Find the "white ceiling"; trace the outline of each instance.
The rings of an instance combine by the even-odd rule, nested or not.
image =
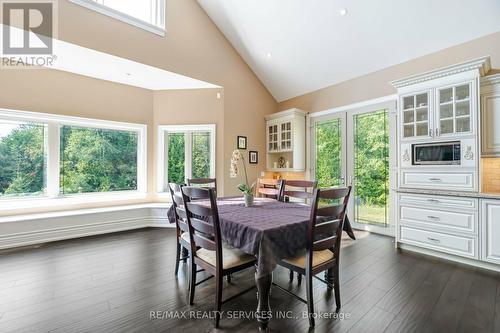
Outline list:
[[[56,58],[52,65],[45,67],[109,81],[152,90],[198,89],[205,88],[218,88],[219,86],[203,81],[158,68],[77,45],[59,40],[55,39],[53,41],[54,48],[53,52]],[[14,44],[17,39],[22,40],[23,30],[11,26]],[[30,32],[30,38],[35,39],[39,39],[34,34]],[[1,29],[4,24],[0,24]]]
[[[277,100],[281,101],[337,83],[372,72],[492,33],[500,30],[500,0],[237,0],[197,0]],[[343,8],[347,8],[347,15],[341,16],[339,12]]]

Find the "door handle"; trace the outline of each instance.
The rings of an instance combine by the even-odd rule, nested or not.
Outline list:
[[[340,180],[341,185],[345,185],[345,178],[346,177],[342,176],[341,175]]]
[[[429,178],[430,181],[435,182],[441,182],[442,181],[441,178]]]

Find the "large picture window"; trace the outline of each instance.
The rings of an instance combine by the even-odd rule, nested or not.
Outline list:
[[[73,197],[81,195],[103,194],[120,192],[135,193],[146,193],[146,125],[122,123],[11,110],[0,110],[0,200],[31,196],[36,196],[48,198]]]
[[[61,192],[65,194],[137,190],[137,167],[138,133],[130,131],[111,130],[107,129],[85,128],[73,126],[62,126],[61,131],[60,178]]]
[[[69,0],[75,3],[98,12],[155,33],[164,34],[165,26],[165,0]]]
[[[158,192],[166,192],[169,182],[180,183],[185,183],[188,178],[211,178],[215,177],[215,125],[188,125],[184,126],[159,126],[159,156],[158,167],[160,171],[158,179]]]

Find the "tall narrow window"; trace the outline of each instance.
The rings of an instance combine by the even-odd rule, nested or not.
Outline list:
[[[168,157],[167,167],[168,171],[168,182],[178,183],[179,184],[184,183],[185,179],[185,133],[167,133]]]
[[[45,152],[46,140],[45,138],[46,126],[42,124],[13,122],[3,121],[0,118],[0,197],[9,197],[33,195],[40,195],[44,194],[46,187],[46,156]]]
[[[158,167],[160,171],[158,177],[158,192],[164,192],[168,187],[168,183],[172,182],[181,184],[186,182],[188,178],[215,178],[215,125],[187,125],[183,126],[171,125],[159,126],[160,137]]]
[[[137,158],[138,136],[137,132],[69,126],[62,126],[61,131],[60,175],[61,191],[64,194],[137,190]]]
[[[210,178],[210,148],[210,132],[191,132],[192,152],[191,167],[192,173],[191,178]]]

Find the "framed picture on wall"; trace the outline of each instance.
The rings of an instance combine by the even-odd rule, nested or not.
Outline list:
[[[252,164],[258,164],[258,151],[249,151],[249,163]]]
[[[247,137],[245,136],[237,136],[237,149],[241,149],[246,150],[247,148]]]

